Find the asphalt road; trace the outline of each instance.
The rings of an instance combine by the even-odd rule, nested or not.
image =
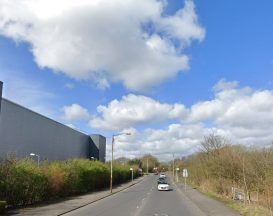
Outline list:
[[[145,178],[142,182],[127,189],[114,195],[81,208],[69,213],[65,214],[67,216],[136,216],[200,216],[204,215],[195,204],[191,201],[176,188],[175,185],[171,185],[172,191],[157,191],[157,176],[152,175]]]

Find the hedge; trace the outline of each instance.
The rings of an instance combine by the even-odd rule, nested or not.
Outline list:
[[[8,160],[0,162],[0,200],[5,200],[9,206],[22,206],[59,197],[62,197],[90,192],[109,187],[110,168],[109,165],[96,161],[92,161],[85,159],[77,159],[48,163],[44,162],[38,167],[34,161],[27,159],[18,161],[14,160]],[[126,165],[115,165],[113,169],[113,184],[119,184],[131,180],[131,174],[130,167]],[[135,167],[134,176],[137,176],[137,170]]]
[[[0,213],[4,213],[6,206],[6,201],[0,201]]]

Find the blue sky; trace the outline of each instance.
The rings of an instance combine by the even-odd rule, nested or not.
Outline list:
[[[177,135],[172,149],[182,155],[193,152],[205,133],[212,130],[229,138],[234,142],[257,145],[261,142],[265,145],[273,140],[270,134],[253,136],[253,125],[249,122],[241,124],[247,117],[241,119],[231,117],[239,116],[245,104],[249,110],[248,114],[261,112],[261,119],[267,108],[267,117],[273,114],[273,106],[264,103],[272,96],[273,48],[273,1],[258,2],[250,0],[234,1],[187,1],[189,6],[195,5],[195,11],[185,10],[191,17],[195,15],[198,19],[184,23],[183,17],[175,16],[176,12],[186,7],[183,1],[169,0],[162,12],[153,12],[157,4],[151,0],[151,4],[135,5],[131,2],[112,25],[105,23],[112,12],[121,0],[109,5],[101,0],[95,9],[90,8],[91,17],[73,17],[74,7],[69,8],[61,14],[49,16],[64,33],[59,35],[45,36],[51,32],[44,32],[51,24],[44,25],[49,19],[40,18],[34,19],[36,13],[22,9],[12,12],[25,16],[0,14],[0,21],[16,20],[27,25],[6,27],[0,23],[0,80],[4,80],[4,96],[63,123],[71,125],[87,133],[99,132],[108,136],[115,131],[131,130],[136,134],[130,138],[121,138],[119,155],[127,154],[132,157],[147,152],[166,155],[165,144],[159,144],[163,134],[173,136],[172,127],[176,126],[176,132],[189,130],[189,135]],[[159,49],[168,49],[158,53],[164,57],[157,64],[153,57],[134,59],[122,55],[127,52],[148,56],[144,48],[140,51],[130,43],[117,41],[115,28],[120,29],[123,38],[128,39],[131,33],[138,30],[128,26],[124,19],[146,21],[146,16],[152,17],[151,26],[146,29],[149,34],[145,40],[157,44],[160,37],[167,46]],[[88,43],[75,51],[77,58],[85,59],[87,54],[101,55],[112,60],[96,59],[77,71],[86,62],[65,54],[74,52],[64,43],[62,52],[55,53],[55,47],[63,42],[56,36],[78,43],[74,39],[64,34],[71,34],[81,37],[92,36],[94,43]],[[252,107],[251,102],[256,95],[261,95],[262,108]],[[219,107],[207,107],[216,101],[225,104],[226,110],[214,113]],[[256,125],[255,131],[260,131],[270,123],[262,119]],[[149,9],[146,14],[135,15],[136,7],[142,6]],[[234,102],[218,96],[231,93],[235,93]],[[156,75],[147,78],[147,85],[142,84],[141,78],[145,84],[146,68]],[[179,114],[162,116],[163,112],[176,112],[175,104],[179,104]],[[183,54],[189,58],[188,65],[177,61]],[[43,47],[43,41],[56,40],[54,46]],[[136,105],[132,100],[145,104],[152,104],[145,110],[141,110],[141,105]],[[34,5],[34,9],[46,16],[49,12]],[[93,36],[97,30],[103,37],[103,41],[94,41],[98,38]],[[14,10],[0,2],[0,10]],[[58,23],[61,19],[70,21],[72,30],[62,22]],[[227,119],[233,109],[238,109],[238,113]],[[93,27],[88,31],[82,31],[86,24]],[[104,106],[103,112],[96,112],[99,105]],[[199,106],[202,112],[196,114],[194,108]],[[176,17],[181,25],[181,29],[177,30]],[[157,72],[165,75],[157,81]],[[88,23],[96,17],[98,24]],[[107,50],[107,44],[114,44],[111,50]],[[112,100],[117,100],[115,105],[109,106]],[[198,125],[195,137],[191,134]],[[247,134],[242,137],[238,131],[243,131]],[[84,75],[88,74],[88,78],[80,76],[81,70]],[[185,36],[185,31],[191,31],[189,36]],[[105,13],[97,16],[97,10]],[[119,59],[114,53],[122,53]],[[112,49],[118,49],[110,56]],[[79,104],[72,110],[72,104]],[[32,24],[34,29],[25,26]],[[157,37],[152,39],[151,32]],[[175,19],[166,20],[167,16]],[[155,105],[155,110],[148,110]],[[100,120],[93,123],[92,119]],[[162,136],[152,137],[161,133]],[[108,54],[101,53],[101,49]],[[78,10],[84,10],[79,6]],[[132,73],[129,77],[126,73]],[[217,83],[219,88],[215,90]],[[103,85],[97,84],[102,81]],[[205,109],[209,110],[202,114]],[[121,115],[125,112],[125,117]]]

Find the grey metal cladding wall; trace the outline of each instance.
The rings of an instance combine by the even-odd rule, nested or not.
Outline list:
[[[100,135],[99,150],[99,159],[101,162],[105,162],[106,158],[105,159],[106,155],[106,139],[105,137]]]
[[[52,120],[32,111],[18,105],[12,102],[2,98],[2,111],[0,115],[0,157],[4,158],[9,154],[14,154],[19,158],[23,158],[29,155],[29,153],[33,152],[40,155],[41,159],[54,160],[61,160],[70,158],[81,157],[87,158],[89,155],[89,142],[90,138],[89,136]]]
[[[90,153],[89,157],[91,158],[92,157],[97,158],[95,159],[99,160],[99,149],[95,143],[92,139],[91,137],[93,136],[90,136]]]
[[[106,150],[106,138],[103,136],[99,134],[93,134],[89,137],[91,137],[92,144],[93,142],[97,148],[98,149],[99,149],[97,153],[99,154],[97,156],[101,162],[105,162]]]

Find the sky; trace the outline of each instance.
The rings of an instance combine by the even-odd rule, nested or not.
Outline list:
[[[4,82],[4,97],[87,134],[100,133],[108,138],[108,153],[111,135],[122,132],[130,132],[131,136],[119,136],[115,143],[115,157],[125,156],[132,158],[151,153],[163,160],[169,159],[174,152],[177,157],[191,154],[198,150],[203,137],[211,133],[223,136],[232,143],[258,147],[265,147],[271,145],[273,138],[273,52],[273,2],[269,0],[259,2],[252,0],[231,1],[171,0],[91,0],[0,0],[0,80]]]

